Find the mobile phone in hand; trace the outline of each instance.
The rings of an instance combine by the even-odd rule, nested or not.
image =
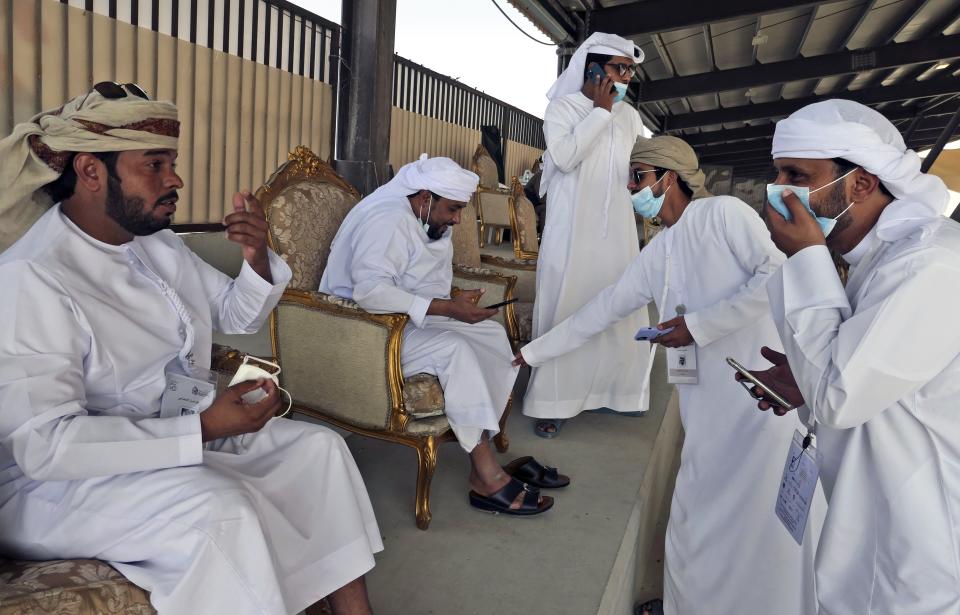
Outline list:
[[[516,298],[513,298],[508,300],[488,306],[481,306],[485,309],[494,309],[508,305],[516,302],[520,299]]]
[[[737,361],[730,357],[726,358],[727,363],[743,376],[747,381],[739,381],[753,398],[758,399],[762,399],[770,403],[776,404],[785,410],[791,410],[796,407],[788,401],[744,367]],[[763,394],[758,398],[754,393],[753,386],[759,387]]]
[[[671,327],[662,330],[655,327],[644,327],[639,329],[635,335],[635,340],[642,341],[649,341],[672,331],[676,327]]]

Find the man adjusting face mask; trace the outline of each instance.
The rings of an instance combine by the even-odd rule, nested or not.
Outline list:
[[[813,215],[820,226],[825,238],[829,236],[835,227],[839,219],[855,204],[851,201],[839,214],[833,217],[826,217],[817,215],[810,205],[810,195],[839,182],[857,170],[858,166],[824,185],[812,190],[808,187],[779,184],[767,184],[767,199],[773,208],[787,220],[791,220],[791,215],[786,205],[783,201],[783,191],[788,190],[797,196],[807,210]]]

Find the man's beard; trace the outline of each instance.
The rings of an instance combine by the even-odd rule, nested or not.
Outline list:
[[[832,186],[829,190],[828,194],[824,195],[824,199],[818,215],[825,218],[835,218],[845,211],[850,204],[846,199],[844,180]],[[830,237],[833,237],[851,224],[851,220],[847,214],[838,219]]]
[[[443,227],[434,224],[430,224],[427,231],[427,236],[432,240],[440,240],[443,236],[443,231],[439,230]]]
[[[153,234],[170,226],[171,218],[166,216],[157,218],[144,211],[145,199],[138,197],[128,197],[124,194],[119,180],[110,175],[108,182],[106,200],[106,212],[112,218],[125,230],[136,236],[144,236]],[[162,200],[171,196],[168,194],[157,201]]]

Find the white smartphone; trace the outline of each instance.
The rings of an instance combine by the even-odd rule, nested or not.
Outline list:
[[[727,357],[725,361],[747,379],[746,381],[741,380],[740,383],[754,399],[764,400],[775,404],[786,410],[791,410],[796,407],[771,388],[762,382],[753,374],[733,358]],[[758,397],[753,390],[754,386],[759,387],[763,394]]]
[[[672,331],[676,327],[672,327],[662,330],[655,327],[644,327],[639,329],[635,335],[635,340],[642,341],[649,341]]]

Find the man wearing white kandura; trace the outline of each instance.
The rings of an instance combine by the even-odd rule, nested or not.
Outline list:
[[[685,436],[666,535],[663,613],[674,615],[736,613],[745,615],[808,614],[813,610],[813,557],[824,507],[822,492],[817,494],[812,518],[799,546],[773,513],[783,468],[779,464],[800,421],[778,422],[775,417],[758,415],[749,396],[730,378],[726,357],[748,358],[763,344],[780,347],[765,290],[767,279],[783,263],[783,256],[772,243],[760,217],[745,203],[731,196],[713,196],[704,189],[704,177],[692,148],[679,138],[664,136],[638,139],[631,156],[633,201],[637,212],[646,217],[659,216],[665,228],[640,252],[617,282],[548,333],[524,347],[516,359],[537,366],[572,349],[654,300],[665,321],[647,335],[667,348],[668,380],[677,387]],[[641,606],[648,615],[658,613],[658,600]]]
[[[290,614],[328,597],[336,614],[370,614],[364,579],[383,543],[364,485],[344,440],[328,428],[274,417],[282,403],[272,380],[239,383],[216,397],[209,373],[213,328],[228,333],[253,333],[264,323],[292,275],[286,264],[266,247],[267,225],[263,210],[249,191],[233,195],[233,211],[224,220],[228,239],[241,244],[245,264],[233,280],[197,258],[169,228],[183,183],[175,170],[179,121],[173,103],[153,101],[137,85],[101,82],[90,92],[18,126],[0,145],[0,225],[4,250],[0,258],[0,409],[0,553],[22,559],[103,559],[149,593],[152,606],[162,614]],[[192,401],[170,391],[191,389],[210,393]],[[253,404],[241,397],[258,390],[266,397]]]
[[[540,191],[550,197],[537,265],[536,293],[533,321],[533,337],[540,337],[592,299],[602,289],[616,281],[639,251],[639,241],[627,186],[630,150],[643,129],[638,112],[623,99],[644,53],[630,41],[612,34],[594,33],[575,51],[568,66],[547,93],[550,102],[543,117],[546,148]],[[556,437],[565,421],[586,410],[641,415],[648,407],[649,393],[644,387],[647,352],[639,352],[631,334],[649,321],[645,310],[639,310],[574,351],[549,361],[533,370],[523,404],[523,414],[534,418],[535,435],[547,438]]]
[[[490,435],[495,434],[519,370],[510,365],[511,347],[503,326],[489,320],[498,310],[480,306],[481,290],[466,290],[451,298],[453,275],[452,229],[476,189],[479,178],[449,158],[424,156],[402,167],[395,178],[366,197],[348,213],[333,241],[330,256],[320,284],[320,291],[353,300],[362,308],[373,313],[407,313],[410,318],[401,347],[401,364],[405,374],[428,373],[438,376],[444,392],[444,412],[459,443],[470,456],[470,504],[478,509],[512,515],[542,514],[553,505],[553,498],[539,495],[539,488],[564,487],[570,479],[528,457],[501,468],[489,445]]]
[[[767,219],[773,240],[789,257],[768,284],[768,294],[786,355],[770,355],[775,367],[759,374],[760,380],[788,398],[810,425],[821,480],[829,505],[816,557],[816,592],[821,614],[908,613],[915,615],[960,614],[960,357],[960,225],[943,215],[950,205],[947,188],[939,178],[921,172],[921,159],[907,147],[897,129],[877,111],[850,100],[828,100],[805,107],[777,124],[771,148],[778,179],[768,187]],[[831,254],[839,254],[850,267],[846,287],[841,283]]]

